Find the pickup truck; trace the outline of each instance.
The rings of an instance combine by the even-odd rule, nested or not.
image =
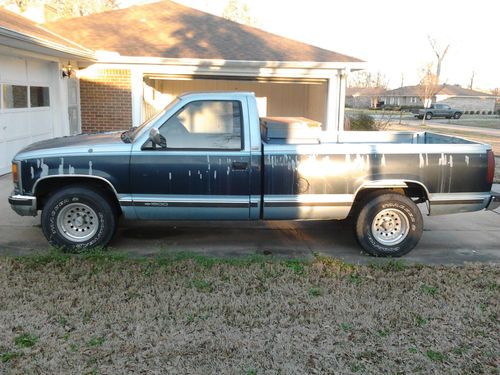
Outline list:
[[[453,118],[458,120],[462,116],[463,112],[462,110],[454,109],[449,106],[450,105],[444,104],[431,104],[430,108],[420,109],[415,115],[416,118],[423,119],[425,115],[425,120],[429,120],[435,117],[443,117],[449,119]]]
[[[423,232],[423,219],[418,203],[426,203],[425,211],[431,215],[496,208],[500,203],[500,196],[491,192],[494,169],[494,157],[490,146],[458,138],[424,132],[326,132],[317,123],[303,119],[277,118],[259,119],[254,93],[229,92],[187,93],[177,98],[158,114],[138,127],[126,131],[61,137],[32,144],[18,153],[12,162],[14,190],[8,201],[19,215],[36,215],[40,209],[43,233],[52,245],[72,251],[108,244],[116,231],[119,215],[128,219],[151,220],[336,220],[353,217],[356,236],[362,248],[371,255],[396,257],[408,253],[418,242]]]

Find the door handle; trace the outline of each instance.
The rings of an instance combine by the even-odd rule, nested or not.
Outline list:
[[[232,169],[235,170],[247,170],[248,168],[248,163],[246,162],[239,162],[235,161],[233,162],[232,163]]]

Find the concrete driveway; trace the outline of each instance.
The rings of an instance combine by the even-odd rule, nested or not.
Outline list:
[[[327,222],[312,221],[306,222],[280,221],[260,222],[137,222],[123,221],[111,245],[112,248],[135,256],[151,256],[164,252],[177,252],[186,251],[215,256],[244,256],[256,254],[266,254],[290,257],[312,258],[314,252],[342,259],[353,264],[374,262],[374,258],[368,256],[361,252],[353,235],[352,225],[349,221]],[[500,214],[495,212],[481,212],[424,218],[425,226],[423,237],[418,246],[403,259],[411,263],[434,264],[462,264],[466,262],[487,262],[500,263]],[[24,255],[47,251],[49,247],[40,229],[40,217],[20,217],[9,208],[7,198],[12,188],[10,175],[0,176],[0,255]],[[494,188],[499,191],[500,185]]]

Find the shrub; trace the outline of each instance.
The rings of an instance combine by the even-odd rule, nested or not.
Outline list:
[[[353,131],[365,131],[378,130],[374,118],[370,115],[363,113],[353,115],[350,119],[350,129]]]
[[[488,111],[487,115],[488,113],[488,115],[492,115],[492,111],[490,111],[492,110]]]
[[[480,113],[479,109],[478,111],[477,109],[476,114],[479,115]]]
[[[464,114],[469,114],[469,112],[470,111],[466,110],[465,109]]]

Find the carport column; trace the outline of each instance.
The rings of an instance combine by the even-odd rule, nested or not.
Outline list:
[[[143,72],[142,67],[135,65],[130,66],[131,78],[131,84],[132,106],[132,126],[139,126],[142,122],[142,114],[143,92]]]
[[[345,100],[346,86],[347,70],[339,70],[328,78],[327,110],[327,121],[325,130],[333,133],[344,130],[344,114]]]
[[[333,73],[328,79],[328,90],[326,104],[326,123],[325,130],[328,132],[334,133],[338,131],[339,127],[339,113],[340,109],[339,105],[339,101],[340,81],[338,73]]]

